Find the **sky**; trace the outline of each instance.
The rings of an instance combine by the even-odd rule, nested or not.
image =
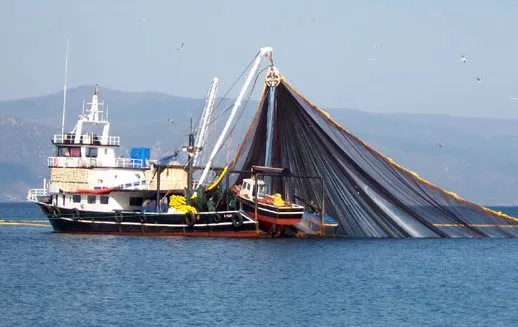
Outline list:
[[[479,0],[367,0],[347,1],[268,0],[256,1],[228,0],[211,1],[61,0],[0,0],[0,37],[3,45],[0,54],[0,100],[42,95],[62,90],[64,82],[64,60],[67,37],[69,42],[68,87],[95,84],[123,91],[156,91],[185,97],[203,97],[212,78],[217,75],[221,80],[220,93],[228,89],[262,46],[273,46],[275,65],[288,81],[313,102],[323,108],[348,108],[381,113],[424,113],[503,118],[518,118],[518,37],[518,1],[508,0],[491,1]]]

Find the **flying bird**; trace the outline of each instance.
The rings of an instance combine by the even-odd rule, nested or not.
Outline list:
[[[381,48],[384,46],[381,44],[375,44],[375,48]]]
[[[182,42],[178,48],[177,47],[176,51],[180,51],[184,46],[184,42]]]
[[[313,23],[316,24],[317,22],[315,18],[312,18]]]
[[[440,143],[439,142],[439,147],[441,148],[445,147]]]
[[[477,77],[476,80],[478,83],[481,83],[481,78],[479,77]]]
[[[173,119],[169,118],[168,121],[169,123],[174,124],[175,123]]]
[[[461,61],[462,63],[466,63],[467,61],[467,60],[463,54],[461,57]]]

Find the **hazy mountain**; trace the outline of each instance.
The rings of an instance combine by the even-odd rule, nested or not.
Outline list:
[[[518,132],[516,128],[517,120],[507,120],[455,117],[442,115],[390,114],[377,114],[347,109],[325,109],[341,124],[373,147],[432,182],[471,200],[484,204],[518,204],[518,173],[515,168],[518,164]],[[51,95],[0,102],[0,137],[5,141],[0,144],[0,182],[0,200],[23,199],[28,188],[40,186],[42,177],[47,177],[46,158],[52,155],[51,136],[60,131],[63,95],[60,91]],[[112,123],[112,134],[121,136],[123,147],[120,151],[127,152],[132,146],[150,146],[154,159],[186,144],[190,118],[195,126],[204,100],[187,98],[152,92],[131,93],[100,88],[100,96],[108,105],[109,118]],[[82,101],[91,99],[93,86],[83,86],[69,90],[67,97],[66,130],[71,130],[81,109]],[[233,135],[232,149],[236,147],[247,128],[257,104],[250,103]],[[209,140],[213,144],[227,117],[223,114],[214,128],[215,132]],[[226,100],[217,109],[215,116],[221,115],[232,103]],[[221,161],[227,155],[222,152]]]

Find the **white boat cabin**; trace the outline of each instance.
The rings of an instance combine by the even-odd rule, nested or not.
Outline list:
[[[80,116],[72,132],[68,133],[55,134],[52,141],[56,148],[56,155],[48,158],[48,167],[77,168],[105,167],[134,168],[149,168],[149,161],[144,158],[140,159],[128,158],[116,158],[115,151],[120,145],[120,136],[109,136],[110,128],[110,123],[107,118],[107,113],[104,109],[104,102],[99,102],[98,95],[98,88],[96,87],[90,103],[87,103],[87,109],[83,108],[83,112]]]
[[[255,184],[257,181],[257,198],[261,198],[265,196],[265,182],[262,180],[255,180],[251,178],[245,178],[247,179],[243,179],[243,181],[241,185],[241,189],[239,191],[239,195],[246,198],[253,199],[255,196],[255,190],[256,192]]]

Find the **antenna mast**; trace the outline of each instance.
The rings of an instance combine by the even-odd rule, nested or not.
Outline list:
[[[63,136],[64,132],[65,117],[66,105],[67,83],[68,63],[68,56],[69,46],[68,37],[66,40],[66,46],[65,65],[65,71],[64,86],[63,103],[62,116],[61,133]]]

